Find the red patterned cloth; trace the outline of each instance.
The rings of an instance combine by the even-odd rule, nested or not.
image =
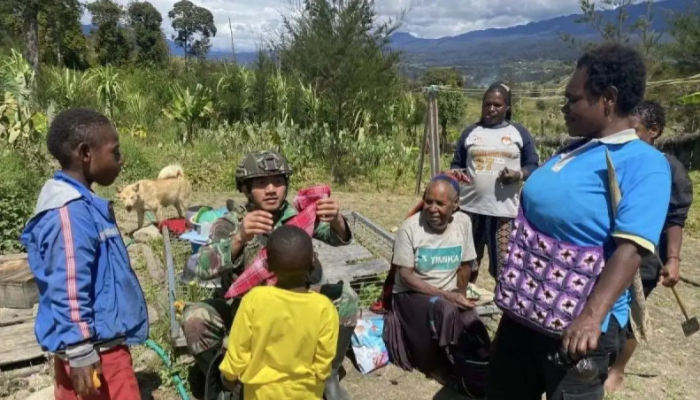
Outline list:
[[[380,314],[386,313],[391,308],[391,298],[395,281],[396,269],[392,263],[387,277],[384,283],[381,297],[374,303],[370,306],[370,310],[375,313]],[[460,183],[469,184],[469,180],[456,174],[451,171],[446,171],[435,175],[437,176],[442,174],[450,176]],[[408,214],[406,218],[410,217],[422,211],[424,206],[423,200],[421,199]]]
[[[297,195],[292,204],[299,213],[288,221],[285,225],[296,226],[306,231],[309,236],[313,236],[316,223],[316,204],[319,200],[330,197],[331,192],[329,186],[325,185],[321,185],[300,190]],[[253,288],[264,283],[269,286],[275,285],[277,281],[276,276],[267,269],[267,249],[263,247],[253,261],[246,267],[244,272],[239,276],[231,286],[224,297],[228,299],[242,296]]]

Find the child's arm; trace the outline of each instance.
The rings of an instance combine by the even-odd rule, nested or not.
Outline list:
[[[327,304],[321,316],[321,328],[315,354],[312,368],[318,380],[325,381],[330,376],[331,370],[331,364],[336,354],[337,346],[339,323],[339,318],[336,309],[328,299],[324,298]]]
[[[255,293],[252,292],[244,296],[240,306],[237,311],[228,340],[228,348],[225,357],[220,366],[220,370],[226,381],[233,382],[239,379],[246,369],[250,362],[252,355],[252,327],[253,309],[255,297]]]
[[[93,292],[98,288],[93,288],[92,279],[93,270],[96,266],[98,254],[99,236],[94,222],[83,201],[74,201],[57,210],[51,212],[50,219],[41,233],[41,244],[45,251],[45,266],[48,285],[47,292],[50,299],[53,321],[45,321],[56,325],[56,330],[60,337],[60,346],[65,349],[71,367],[76,368],[91,366],[99,362],[99,357],[90,340],[94,334],[93,307]]]

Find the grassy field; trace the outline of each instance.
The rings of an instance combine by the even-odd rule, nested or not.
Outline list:
[[[650,399],[679,400],[695,400],[700,389],[700,380],[696,377],[700,366],[700,335],[685,339],[681,330],[682,316],[669,289],[659,288],[651,297],[649,304],[652,320],[653,334],[649,342],[641,345],[628,370],[627,382],[624,391],[607,397],[614,400]],[[406,372],[391,366],[366,376],[360,374],[346,361],[348,375],[343,383],[355,399],[368,399],[397,400],[406,398],[447,400],[464,398],[415,372]],[[394,195],[383,193],[335,193],[344,209],[360,212],[387,229],[395,228],[418,199],[410,195]],[[135,348],[134,359],[144,399],[177,400],[177,395],[168,381],[167,372],[151,352],[142,348]],[[17,378],[10,373],[0,374],[0,398],[16,400],[38,400],[51,398],[51,369],[47,364],[42,371],[29,377]],[[164,308],[167,303],[158,282],[153,282],[147,273],[141,252],[132,249],[131,253],[134,266],[141,279],[149,304],[162,318],[152,326],[151,336],[162,343],[167,336],[167,315]],[[700,258],[700,240],[687,237],[683,252],[683,276],[693,282],[700,282],[700,271],[692,262]],[[700,291],[693,285],[681,283],[678,288],[694,315],[700,308]],[[227,198],[241,199],[237,193],[208,193],[197,195],[193,204],[224,205]],[[135,227],[135,215],[127,214],[118,205],[117,212],[121,230],[128,231]],[[700,225],[700,206],[692,210],[689,227],[696,234]],[[484,287],[492,287],[494,282],[485,276],[477,283]],[[187,358],[182,358],[178,369],[187,375]],[[700,186],[700,174],[693,173],[694,182]],[[494,327],[498,321],[492,320],[488,324]],[[156,242],[153,247],[157,254],[159,250]]]

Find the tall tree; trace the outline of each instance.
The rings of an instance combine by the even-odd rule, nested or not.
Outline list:
[[[161,29],[162,17],[159,11],[150,3],[146,1],[141,2],[136,1],[129,4],[128,9],[129,22],[134,35],[136,50],[136,54],[135,58],[137,63],[149,65],[159,65],[166,61],[168,57],[168,48],[165,41],[165,37]]]
[[[637,4],[639,0],[591,0],[579,0],[579,4],[583,14],[576,22],[586,24],[592,27],[602,40],[635,45],[644,57],[647,65],[648,78],[659,70],[662,64],[659,42],[662,34],[654,31],[652,27],[654,0],[642,0],[647,7],[646,14],[634,21],[630,20],[629,7]],[[587,48],[596,43],[577,40],[569,35],[563,35],[564,40],[578,47]],[[612,20],[606,19],[602,13],[602,9],[615,9],[615,16]]]
[[[19,47],[22,45],[22,22],[18,7],[12,1],[0,1],[0,48],[11,48],[16,46]]]
[[[688,10],[675,16],[672,21],[672,27],[671,32],[676,42],[670,45],[669,52],[676,62],[676,66],[681,73],[686,74],[695,74],[700,72],[700,0],[693,0],[690,4]]]
[[[99,63],[103,65],[122,65],[130,63],[133,47],[128,32],[123,23],[124,12],[123,8],[112,0],[98,0],[87,5],[88,9],[92,15],[92,25],[98,27],[94,35],[94,45]]]
[[[39,24],[41,55],[42,62],[71,68],[84,69],[89,66],[88,57],[87,39],[83,33],[80,21],[84,6],[77,0],[57,0],[45,2],[39,16]]]
[[[182,0],[174,4],[173,9],[167,14],[172,22],[172,26],[176,34],[172,36],[176,44],[184,49],[186,66],[190,57],[194,56],[201,59],[205,58],[211,46],[210,42],[210,38],[216,36],[217,30],[212,14],[208,9],[197,6],[190,1],[186,0]]]
[[[343,171],[340,162],[353,149],[342,146],[347,137],[343,132],[359,135],[359,125],[374,126],[383,120],[378,114],[398,97],[398,70],[399,54],[388,51],[389,36],[399,27],[391,21],[383,23],[378,22],[373,0],[305,0],[301,9],[285,18],[283,32],[275,46],[282,70],[314,88],[323,100],[324,107],[323,114],[331,116],[328,121],[332,130],[328,157],[331,162],[331,171],[335,180],[343,180]],[[389,131],[382,126],[377,131]]]
[[[13,13],[19,16],[22,22],[22,33],[24,44],[24,56],[29,62],[35,72],[39,72],[39,26],[38,22],[39,16],[39,12],[44,4],[52,2],[48,0],[44,2],[40,0],[9,0],[9,4]]]

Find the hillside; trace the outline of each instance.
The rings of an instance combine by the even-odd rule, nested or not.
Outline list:
[[[567,68],[564,63],[572,61],[578,55],[578,51],[563,41],[561,35],[566,34],[582,40],[596,40],[597,36],[594,30],[588,25],[577,23],[581,15],[574,14],[507,28],[479,30],[455,36],[431,39],[418,37],[406,32],[398,32],[392,35],[390,49],[402,52],[405,62],[404,72],[417,77],[427,67],[458,67],[476,84],[484,84],[498,77],[512,76],[520,80],[548,80],[556,77]],[[663,40],[672,40],[667,34],[669,26],[669,17],[676,13],[682,12],[687,8],[688,0],[666,0],[655,3],[653,25],[654,31],[664,33]],[[646,4],[642,3],[629,7],[629,25],[646,14]],[[232,59],[232,52],[226,49],[213,49],[208,56],[212,59]],[[255,52],[236,52],[236,60],[244,65],[255,61]],[[167,42],[172,55],[181,56],[185,53],[168,37]],[[602,11],[603,18],[612,21],[615,17],[615,10]],[[92,27],[84,26],[84,32],[88,35]]]
[[[594,40],[598,37],[592,27],[576,22],[582,16],[575,14],[551,19],[502,29],[489,29],[469,32],[456,36],[431,39],[419,38],[405,32],[398,32],[393,35],[391,47],[402,52],[409,67],[419,70],[433,66],[454,66],[460,68],[478,82],[491,80],[495,76],[510,74],[527,73],[530,79],[540,79],[548,71],[536,65],[543,60],[572,61],[579,53],[560,38],[563,33],[584,40]],[[654,16],[652,28],[657,32],[667,33],[669,26],[669,17],[686,9],[688,0],[669,0],[656,3],[653,10]],[[639,4],[630,7],[628,25],[646,14],[646,4]],[[610,21],[614,20],[616,11],[611,10],[602,12],[603,18]],[[665,33],[663,40],[672,40]]]

